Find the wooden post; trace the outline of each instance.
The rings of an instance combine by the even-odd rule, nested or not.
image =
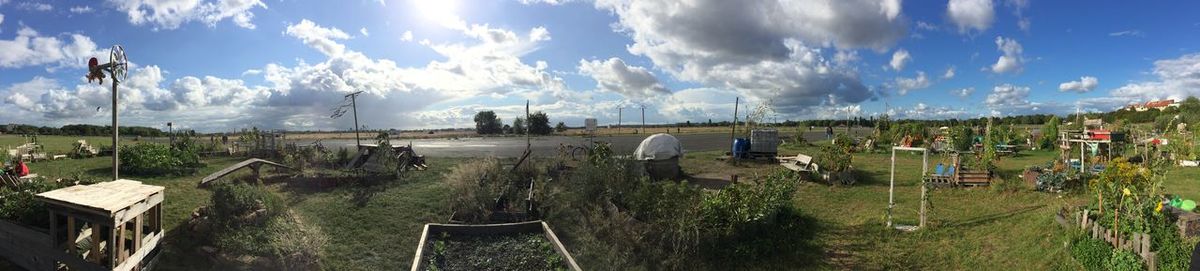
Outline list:
[[[116,228],[117,232],[116,239],[117,240],[116,249],[113,254],[116,259],[114,262],[114,266],[118,265],[124,262],[125,258],[125,239],[126,223],[120,223],[120,225]]]
[[[69,253],[73,256],[77,255],[77,249],[76,243],[77,237],[75,218],[72,216],[67,216],[67,244]]]
[[[57,222],[57,216],[55,211],[51,210],[47,213],[49,213],[49,235],[51,243],[51,248],[57,249],[61,248],[61,244],[58,239]]]
[[[135,225],[133,233],[134,234],[132,250],[134,252],[138,251],[142,246],[142,231],[144,214],[139,214],[135,219]]]
[[[101,226],[93,221],[90,224],[91,234],[91,250],[88,256],[89,260],[95,263],[100,263],[101,261],[100,255],[102,250],[101,244],[104,240],[101,233],[102,233]]]

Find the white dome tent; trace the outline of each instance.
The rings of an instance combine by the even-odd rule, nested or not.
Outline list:
[[[674,179],[678,177],[680,171],[678,163],[683,154],[682,146],[678,140],[674,136],[667,134],[662,133],[652,135],[643,140],[636,149],[634,153],[634,158],[640,161],[643,161],[647,171],[652,179]]]

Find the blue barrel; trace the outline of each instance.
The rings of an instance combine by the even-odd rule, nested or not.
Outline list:
[[[736,158],[745,158],[750,150],[750,143],[748,139],[744,138],[735,138],[733,142],[732,156]]]

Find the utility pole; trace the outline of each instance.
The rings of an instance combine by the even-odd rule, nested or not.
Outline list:
[[[344,97],[349,97],[352,102],[352,110],[354,119],[354,123],[356,140],[356,149],[361,148],[361,139],[359,133],[359,125],[357,117],[356,102],[356,97],[364,91],[358,91],[353,93],[345,95]]]
[[[618,117],[617,134],[619,135],[621,131],[622,112],[623,108],[624,107],[618,107]]]
[[[641,111],[641,126],[640,130],[644,133],[645,131],[645,124],[644,111],[645,107],[644,105],[640,105]]]
[[[730,149],[731,151],[737,146],[733,145],[736,133],[738,105],[740,101],[740,97],[735,97],[735,108],[733,121],[731,127],[730,141],[729,141],[731,145]],[[737,156],[734,156],[734,160],[736,161]]]

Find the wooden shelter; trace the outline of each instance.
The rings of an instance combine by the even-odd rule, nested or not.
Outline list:
[[[161,220],[164,195],[164,187],[143,184],[137,181],[122,179],[108,182],[68,187],[38,194],[36,199],[46,203],[50,218],[49,229],[49,238],[51,250],[63,255],[45,255],[49,258],[57,258],[60,264],[69,266],[71,270],[138,270],[152,262],[163,236]]]

